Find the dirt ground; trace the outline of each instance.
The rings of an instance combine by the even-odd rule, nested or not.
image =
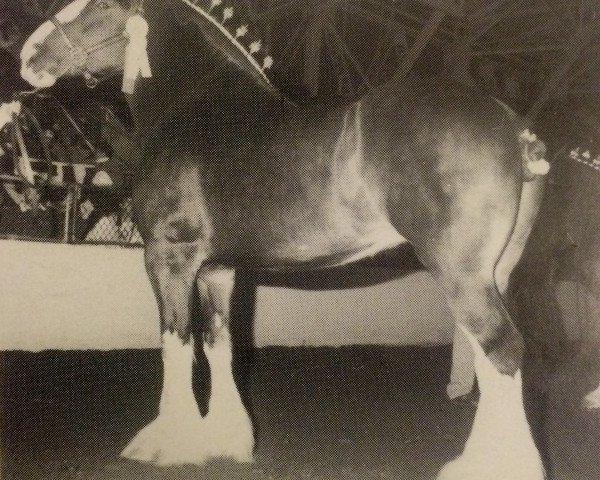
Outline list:
[[[409,480],[432,479],[444,463],[459,454],[470,429],[476,407],[466,403],[449,403],[444,394],[450,363],[450,347],[418,348],[349,347],[340,349],[272,348],[257,350],[251,371],[248,393],[259,436],[255,464],[243,465],[217,460],[204,467],[157,468],[119,459],[118,454],[135,432],[155,415],[160,392],[161,374],[160,353],[156,350],[104,352],[80,352],[0,353],[2,466],[2,480],[58,479],[112,480],[205,479],[226,480],[351,480],[384,479]],[[600,479],[600,414],[580,409],[581,396],[597,381],[596,367],[581,361],[562,366],[548,381],[546,394],[534,393],[537,435],[546,449],[553,480]]]

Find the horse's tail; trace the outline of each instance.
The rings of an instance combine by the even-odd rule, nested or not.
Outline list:
[[[517,114],[512,108],[502,101],[494,97],[491,97],[508,115],[511,120],[515,123],[518,133],[518,138],[523,164],[523,175],[524,181],[532,181],[538,176],[546,175],[549,171],[550,165],[544,158],[546,151],[546,145],[535,136],[527,127],[528,122]]]

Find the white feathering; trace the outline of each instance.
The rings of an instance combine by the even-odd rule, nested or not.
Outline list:
[[[208,11],[211,12],[213,9],[222,4],[222,0],[211,0],[211,4]]]

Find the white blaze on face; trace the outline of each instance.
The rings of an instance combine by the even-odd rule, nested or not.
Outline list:
[[[21,77],[36,88],[46,88],[52,86],[58,78],[46,71],[34,72],[29,66],[29,62],[37,52],[36,45],[42,43],[56,28],[52,22],[48,21],[42,24],[32,33],[23,46],[20,54],[21,64]],[[75,0],[57,13],[55,17],[59,23],[64,24],[73,21],[91,0]]]

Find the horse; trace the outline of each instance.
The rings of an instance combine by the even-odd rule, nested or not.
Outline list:
[[[520,260],[512,273],[507,293],[513,315],[519,318],[519,325],[531,345],[530,351],[536,355],[538,364],[548,373],[576,354],[596,356],[598,349],[598,333],[592,307],[600,297],[600,236],[596,227],[600,222],[600,215],[598,211],[600,176],[599,127],[586,120],[586,114],[571,105],[556,103],[548,108],[535,120],[535,129],[547,138],[547,149],[552,164],[540,210]],[[587,304],[582,313],[590,317],[579,319],[582,352],[566,342],[566,322],[557,299],[557,286],[560,281],[574,282],[577,286],[578,304]],[[600,409],[600,386],[584,397],[583,406],[589,409]]]
[[[539,206],[544,177],[530,169],[541,149],[517,115],[495,99],[447,80],[394,77],[353,103],[304,106],[294,103],[273,85],[266,74],[271,58],[262,58],[261,42],[250,40],[246,24],[234,29],[231,6],[184,0],[145,0],[142,13],[149,27],[147,49],[152,76],[138,79],[129,100],[135,125],[138,159],[133,188],[134,215],[144,241],[146,269],[160,310],[164,381],[157,418],[139,432],[122,452],[125,458],[165,465],[189,463],[200,464],[213,457],[228,457],[244,462],[253,460],[254,430],[233,378],[230,303],[237,270],[295,272],[341,266],[408,243],[443,288],[453,315],[474,346],[481,396],[471,434],[461,455],[441,469],[438,479],[484,478],[542,480],[545,471],[529,429],[523,406],[521,372],[524,343],[502,300],[509,275],[520,257]],[[22,77],[39,89],[52,85],[58,77],[78,75],[100,78],[122,69],[128,46],[121,39],[131,17],[139,26],[140,4],[114,0],[76,0],[33,33],[22,49]],[[211,379],[201,395],[193,396],[192,377],[201,371]]]

